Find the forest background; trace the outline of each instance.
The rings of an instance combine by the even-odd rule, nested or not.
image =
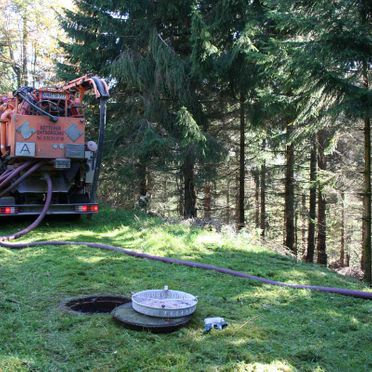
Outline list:
[[[336,267],[349,267],[358,271],[371,283],[371,155],[370,144],[372,45],[372,4],[367,0],[340,0],[332,2],[323,0],[216,0],[212,1],[182,0],[88,0],[63,1],[59,0],[0,0],[0,8],[3,19],[0,29],[0,90],[5,93],[23,85],[39,86],[54,85],[87,73],[98,74],[109,82],[111,88],[100,198],[115,207],[146,208],[168,218],[198,218],[214,227],[225,224],[247,231],[268,241],[283,244],[300,259]],[[95,106],[88,103],[90,137],[96,138]]]

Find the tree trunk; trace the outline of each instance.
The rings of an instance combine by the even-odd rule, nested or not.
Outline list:
[[[138,191],[140,196],[145,196],[147,193],[147,168],[145,163],[141,162],[140,162],[137,167],[137,171],[139,183],[138,185],[139,187]]]
[[[295,254],[297,254],[295,244],[295,232],[294,221],[295,217],[294,202],[294,161],[295,163],[294,154],[294,147],[292,143],[286,145],[286,165],[285,188],[285,245]],[[292,131],[292,127],[289,125],[287,125],[287,141],[289,141]]]
[[[306,203],[306,195],[304,194],[302,194],[302,198],[301,209],[302,213],[301,214],[301,255],[302,257],[305,255],[306,249],[306,226],[307,222]]]
[[[206,182],[204,186],[204,199],[203,203],[204,211],[204,219],[209,220],[211,219],[211,186],[209,182]]]
[[[266,227],[267,223],[266,214],[266,161],[264,160],[261,166],[261,183],[260,204],[260,221],[261,237],[265,239],[266,233]],[[266,140],[263,140],[262,147],[263,151],[265,151],[266,145]]]
[[[371,266],[372,263],[371,258],[371,188],[371,129],[370,118],[366,117],[364,121],[364,140],[365,144],[364,159],[364,185],[363,208],[363,224],[362,228],[363,232],[363,250],[362,269],[364,272],[364,280],[371,284],[372,284]]]
[[[295,251],[297,256],[298,252],[298,210],[295,205],[294,227],[294,253]]]
[[[21,69],[15,58],[14,52],[13,49],[13,42],[10,37],[10,36],[5,34],[4,36],[6,40],[6,45],[9,52],[9,57],[11,61],[11,66],[15,75],[16,79],[17,88],[19,88],[21,85],[21,79],[22,81],[21,73]]]
[[[312,140],[312,144],[310,160],[310,179],[309,202],[309,213],[308,228],[307,251],[305,260],[308,262],[314,262],[315,240],[315,231],[316,209],[316,193],[317,185],[316,187],[317,171],[317,150],[316,137],[314,136]]]
[[[229,224],[230,222],[230,181],[228,178],[227,182],[226,199],[226,223]]]
[[[368,111],[364,119],[364,184],[363,207],[363,223],[362,228],[363,232],[362,263],[362,269],[364,272],[364,280],[372,285],[372,269],[371,246],[371,232],[372,234],[371,225],[371,126],[370,119],[369,102],[365,103]],[[363,66],[363,85],[368,91],[369,87],[368,67],[367,62],[364,61]]]
[[[235,204],[235,208],[234,212],[235,222],[236,222],[236,224],[239,219],[239,174],[237,173],[235,177],[235,184],[234,193],[235,197],[234,198]]]
[[[138,205],[141,209],[146,210],[148,209],[149,205],[149,199],[147,195],[148,194],[147,173],[147,167],[145,162],[139,162],[137,166],[138,184],[138,190],[139,196],[137,200]]]
[[[22,84],[25,86],[29,85],[28,84],[28,59],[27,50],[28,38],[27,21],[27,17],[25,13],[22,17],[23,26],[22,27]]]
[[[326,202],[324,192],[324,188],[322,184],[319,184],[318,193],[318,228],[317,251],[317,263],[327,265],[326,240]],[[326,171],[326,160],[324,152],[326,141],[326,134],[324,130],[321,130],[318,134],[319,151],[318,152],[318,167],[320,171]]]
[[[339,260],[342,267],[346,266],[345,265],[345,195],[343,191],[341,193],[341,229],[340,233],[341,237],[340,238],[340,258]]]
[[[245,226],[245,221],[245,97],[241,92],[240,99],[240,135],[239,158],[239,208],[237,225],[239,229]]]
[[[194,159],[191,153],[192,150],[190,149],[187,155],[183,165],[184,190],[184,218],[193,218],[197,216],[196,209],[196,197],[194,181]]]
[[[346,261],[345,266],[348,267],[350,266],[350,255],[348,252],[346,255]]]
[[[179,216],[183,216],[184,214],[184,187],[181,186],[184,184],[183,179],[183,172],[182,170],[179,174],[178,178],[177,176],[178,198],[178,210]]]
[[[252,172],[255,185],[255,226],[257,230],[260,226],[260,194],[259,175],[259,170],[255,168]]]
[[[38,46],[37,42],[34,41],[33,44],[33,48],[32,67],[32,85],[34,89],[40,81],[39,82],[39,78],[37,78],[37,66],[39,61],[38,60]]]
[[[146,172],[146,180],[147,184],[146,185],[147,193],[151,194],[154,188],[155,182],[153,172],[149,168],[147,165]]]

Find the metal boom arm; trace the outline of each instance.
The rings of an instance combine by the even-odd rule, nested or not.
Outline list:
[[[100,103],[99,107],[100,113],[99,132],[98,143],[94,168],[94,175],[90,197],[92,202],[96,202],[96,197],[98,182],[102,159],[104,140],[106,121],[106,114],[107,106],[106,104],[109,97],[109,89],[107,83],[102,79],[96,76],[87,75],[71,81],[62,88],[66,91],[77,90],[80,95],[80,100],[81,102],[86,91],[93,89],[95,96],[99,101]]]

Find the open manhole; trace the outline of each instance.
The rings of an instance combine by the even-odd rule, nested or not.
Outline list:
[[[88,296],[85,296],[70,298],[63,301],[60,305],[61,310],[74,314],[93,314],[104,313],[109,314],[117,307],[124,304],[131,302],[131,299],[123,296],[115,295],[92,295]]]

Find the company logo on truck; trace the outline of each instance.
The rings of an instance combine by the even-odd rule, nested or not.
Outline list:
[[[39,130],[37,130],[37,139],[40,141],[44,141],[63,142],[64,140],[64,133],[62,127],[59,125],[53,124],[51,125],[47,124],[45,125],[41,125]]]

